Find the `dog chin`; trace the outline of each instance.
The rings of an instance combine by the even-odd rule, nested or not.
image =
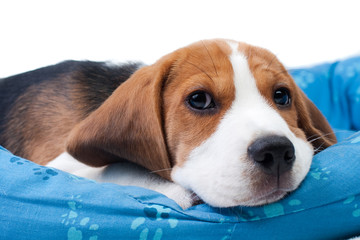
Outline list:
[[[283,177],[278,178],[274,176],[264,176],[263,182],[269,183],[260,187],[248,186],[249,191],[242,190],[233,188],[231,189],[224,187],[222,191],[195,191],[200,189],[193,190],[194,193],[204,202],[208,204],[213,207],[223,208],[240,206],[247,207],[253,207],[260,206],[273,203],[282,199],[290,193],[299,187],[301,181],[296,181],[292,178],[292,174],[286,172]],[[211,192],[211,194],[207,193]]]
[[[217,201],[213,199],[205,199],[198,196],[198,199],[212,206],[213,207],[223,208],[240,206],[249,207],[253,207],[260,206],[272,203],[280,200],[286,196],[290,191],[286,191],[277,189],[275,189],[265,194],[256,196],[256,195],[252,196],[251,198],[245,199],[233,198],[224,199],[221,201]]]
[[[247,206],[251,206],[249,207],[255,206],[259,206],[269,204],[280,200],[286,196],[289,192],[288,191],[278,190],[274,190],[263,196],[261,196],[257,198],[256,197],[252,200],[245,202],[244,202],[240,205]]]

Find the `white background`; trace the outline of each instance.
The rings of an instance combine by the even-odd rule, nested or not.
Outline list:
[[[331,61],[360,53],[360,2],[343,0],[339,1],[318,1],[314,0],[288,1],[239,1],[221,0],[217,1],[207,0],[158,1],[152,0],[110,1],[106,0],[98,1],[87,0],[35,1],[0,0],[0,78],[69,59],[110,60],[120,61],[137,60],[150,64],[163,55],[185,45],[201,39],[214,38],[227,38],[246,42],[267,48],[276,54],[287,67],[301,66],[326,61]]]

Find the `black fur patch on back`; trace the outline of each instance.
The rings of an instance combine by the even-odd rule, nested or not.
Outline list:
[[[14,154],[21,154],[23,142],[30,139],[21,139],[23,138],[16,129],[21,128],[22,124],[17,124],[17,126],[7,126],[10,119],[21,119],[21,122],[32,121],[34,126],[42,126],[33,120],[26,119],[31,105],[32,112],[37,109],[45,109],[53,110],[54,98],[46,93],[58,95],[56,99],[62,99],[65,101],[55,103],[65,105],[69,113],[74,112],[81,112],[84,118],[102,104],[112,93],[119,85],[125,81],[138,69],[143,65],[140,63],[128,63],[121,65],[110,65],[104,62],[78,61],[66,61],[61,63],[2,79],[0,79],[0,144],[7,148],[7,143],[11,142],[17,144]],[[19,106],[19,99],[21,99],[20,105],[22,109],[18,111],[14,106]],[[37,96],[43,96],[39,103]],[[46,91],[51,87],[53,91]]]
[[[100,106],[112,93],[118,86],[125,81],[138,69],[143,65],[139,63],[129,63],[122,65],[110,65],[105,63],[91,62],[83,62],[79,67],[75,74],[73,78],[78,80],[78,83],[84,86],[78,89],[81,91],[86,90],[80,95],[84,96],[84,105],[86,108],[82,110],[89,114]]]
[[[61,75],[74,71],[74,70],[78,64],[76,61],[67,61],[55,65],[42,68],[20,74],[8,77],[9,78],[0,79],[0,131],[3,124],[4,118],[10,110],[18,98],[31,86],[37,85],[45,81],[48,81]]]

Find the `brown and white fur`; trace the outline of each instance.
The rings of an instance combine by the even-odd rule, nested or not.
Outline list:
[[[103,63],[83,62],[67,62],[0,80],[0,103],[2,112],[0,122],[0,144],[17,154],[38,163],[59,168],[83,176],[103,181],[142,186],[161,192],[173,199],[184,208],[191,206],[197,198],[215,207],[229,207],[239,205],[253,206],[269,203],[280,199],[298,187],[308,172],[314,151],[320,151],[335,143],[336,139],[328,123],[321,113],[297,86],[284,67],[273,54],[264,49],[235,41],[217,39],[197,42],[165,56],[149,67],[130,63],[123,66],[111,66]],[[201,99],[207,105],[205,109],[197,108]],[[281,95],[287,101],[281,102]]]

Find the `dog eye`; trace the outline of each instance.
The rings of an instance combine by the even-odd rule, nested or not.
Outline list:
[[[204,110],[208,109],[216,107],[215,106],[215,104],[211,96],[207,93],[203,91],[198,91],[189,95],[187,99],[187,102],[191,108],[198,110]]]
[[[275,103],[279,106],[287,106],[289,105],[291,101],[291,97],[288,89],[284,88],[280,88],[276,90],[275,90],[273,98]]]

